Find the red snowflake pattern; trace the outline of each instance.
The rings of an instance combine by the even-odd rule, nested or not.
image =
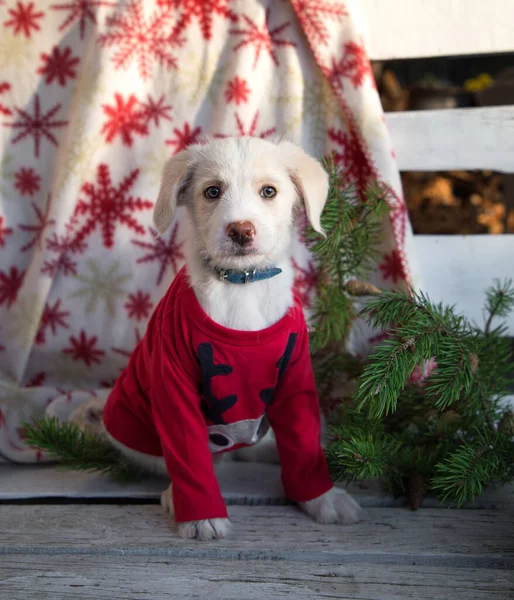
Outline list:
[[[2,94],[10,90],[11,89],[11,85],[7,82],[4,82],[0,83],[0,94]],[[12,111],[0,102],[0,114],[7,116],[11,115]]]
[[[153,120],[155,125],[159,127],[160,119],[171,121],[172,119],[168,113],[172,110],[172,105],[164,105],[165,99],[164,93],[157,101],[154,101],[149,94],[146,103],[141,103],[141,110],[148,123]]]
[[[120,12],[108,17],[106,22],[109,32],[99,36],[99,41],[102,46],[119,46],[112,59],[116,69],[126,68],[136,58],[140,75],[144,79],[151,77],[153,64],[156,61],[167,68],[178,68],[177,59],[171,54],[170,49],[182,46],[183,42],[178,29],[171,27],[174,12],[170,9],[163,9],[155,11],[149,20],[146,20],[144,15],[143,0],[131,0]]]
[[[247,82],[245,79],[241,79],[239,76],[235,76],[232,80],[227,83],[227,87],[225,91],[225,98],[227,103],[234,101],[237,106],[243,103],[247,103],[250,92],[251,91],[247,84]]]
[[[233,23],[237,22],[238,16],[228,8],[229,0],[161,0],[157,2],[161,6],[173,6],[176,8],[182,8],[182,14],[176,27],[180,31],[186,28],[195,18],[198,19],[201,31],[204,39],[208,40],[212,38],[212,26],[213,16],[217,14],[222,16]]]
[[[293,258],[293,266],[295,273],[294,284],[294,288],[303,307],[306,308],[311,308],[311,300],[312,292],[316,289],[318,282],[318,273],[311,261],[306,268],[302,268]]]
[[[6,303],[8,309],[15,302],[20,288],[23,282],[25,271],[20,271],[16,266],[11,266],[8,272],[0,271],[0,306]]]
[[[329,32],[324,19],[330,19],[340,21],[343,17],[349,15],[343,3],[339,1],[333,2],[318,0],[290,0],[299,21],[305,34],[311,43],[321,45],[327,45],[330,38]]]
[[[354,42],[347,42],[344,46],[344,51],[342,57],[338,60],[332,58],[330,67],[323,69],[332,87],[341,90],[343,89],[343,82],[344,78],[349,79],[353,86],[356,88],[363,84],[366,77],[369,77],[374,85],[375,85],[370,63],[362,46]]]
[[[59,26],[59,31],[63,31],[70,25],[76,21],[79,20],[80,35],[80,39],[84,39],[86,24],[88,19],[92,24],[96,25],[97,21],[96,22],[95,8],[102,6],[106,6],[111,7],[115,6],[115,2],[108,2],[100,0],[72,0],[62,4],[57,4],[50,6],[54,10],[62,10],[69,11],[69,15],[65,19]]]
[[[67,232],[62,235],[54,234],[46,240],[46,250],[56,254],[56,257],[45,261],[41,272],[52,277],[59,273],[66,275],[77,275],[77,264],[73,257],[82,253],[86,250],[87,246],[82,240],[77,240],[74,231],[76,224],[76,218],[72,217],[71,222],[65,226]]]
[[[46,330],[50,329],[54,337],[57,333],[58,327],[61,327],[65,329],[69,329],[69,325],[64,319],[72,314],[68,311],[62,310],[60,298],[58,299],[52,307],[49,303],[46,303],[43,313],[38,331],[36,335],[36,344],[44,344],[46,340]]]
[[[18,190],[21,195],[27,195],[32,196],[40,190],[41,177],[31,168],[27,168],[21,167],[15,174],[15,182],[14,187]]]
[[[25,387],[29,388],[34,387],[41,387],[44,383],[46,379],[46,373],[44,372],[39,372],[34,375],[31,379],[29,379],[25,385]]]
[[[184,149],[188,146],[200,142],[201,128],[199,127],[192,129],[190,125],[186,122],[183,127],[183,130],[176,128],[173,131],[175,138],[173,139],[166,140],[166,144],[174,146],[173,154],[176,154]]]
[[[70,336],[69,339],[71,346],[62,350],[63,353],[71,356],[74,361],[83,361],[89,368],[95,363],[100,364],[100,358],[104,356],[105,352],[102,350],[95,348],[98,340],[95,335],[88,339],[85,331],[81,329],[79,337]]]
[[[133,170],[117,187],[113,186],[110,175],[109,168],[106,164],[99,164],[97,172],[97,185],[88,182],[83,185],[82,192],[88,199],[79,199],[74,213],[76,217],[86,216],[86,222],[77,230],[76,241],[82,241],[100,227],[104,246],[110,249],[114,244],[115,227],[117,222],[124,225],[139,234],[144,234],[144,227],[134,218],[133,213],[152,208],[153,202],[127,195],[129,191],[139,176],[139,169]]]
[[[150,294],[138,290],[135,294],[129,294],[128,300],[124,306],[128,313],[128,317],[139,321],[149,316],[152,305]]]
[[[10,141],[15,144],[28,136],[34,137],[34,153],[36,158],[39,158],[40,143],[42,138],[47,140],[55,146],[58,146],[58,141],[52,132],[52,128],[58,128],[68,125],[68,120],[54,120],[54,117],[61,107],[60,103],[56,104],[44,114],[42,114],[40,103],[39,94],[36,94],[34,100],[34,114],[32,115],[24,110],[17,108],[15,109],[21,119],[7,125],[15,129],[21,129],[20,133]]]
[[[11,17],[10,19],[4,22],[4,27],[12,27],[14,35],[24,34],[26,38],[30,39],[33,30],[38,32],[41,28],[38,22],[39,19],[43,18],[44,14],[43,12],[34,12],[35,6],[35,2],[23,3],[18,1],[16,7],[7,11]]]
[[[257,126],[260,114],[258,110],[254,116],[249,128],[244,125],[242,120],[239,115],[235,112],[235,117],[238,136],[245,136],[260,137],[261,139],[265,139],[275,134],[276,132],[276,128],[271,128],[257,133]],[[229,135],[217,133],[212,137],[219,138],[223,138],[230,137]]]
[[[105,136],[106,142],[111,143],[119,134],[124,145],[128,146],[132,146],[134,139],[133,134],[148,135],[147,119],[135,96],[131,94],[125,103],[121,94],[115,93],[115,103],[113,106],[105,104],[101,106],[108,118],[103,127],[102,132]]]
[[[383,262],[378,266],[384,279],[387,280],[391,279],[393,283],[397,283],[399,281],[406,281],[406,276],[403,263],[397,250],[393,250],[390,254],[385,254],[383,257]]]
[[[364,142],[351,115],[348,115],[347,121],[350,130],[346,133],[341,130],[329,129],[328,134],[329,139],[340,146],[340,150],[335,151],[333,154],[335,161],[341,164],[346,170],[348,178],[356,184],[358,195],[364,201],[364,195],[367,185],[378,178],[378,174],[374,164],[368,152]]]
[[[132,240],[133,244],[148,251],[149,252],[135,262],[139,264],[151,262],[157,262],[160,266],[157,278],[156,285],[160,284],[166,271],[168,265],[172,266],[172,271],[177,274],[180,262],[184,260],[184,256],[181,249],[183,244],[177,242],[178,228],[178,223],[176,223],[171,232],[167,243],[163,237],[158,237],[156,230],[149,228],[150,233],[154,239],[153,243],[136,240]]]
[[[35,203],[31,203],[36,215],[37,223],[32,225],[24,224],[18,225],[18,229],[34,234],[32,240],[20,248],[20,252],[25,252],[32,248],[37,246],[40,249],[42,249],[42,239],[46,229],[55,224],[55,219],[49,219],[49,216],[51,204],[51,197],[49,194],[46,208],[44,214],[41,210]]]
[[[41,58],[44,64],[38,69],[37,73],[45,76],[45,83],[49,86],[55,79],[61,87],[65,87],[67,83],[67,78],[71,79],[75,79],[77,74],[76,68],[81,60],[77,57],[73,57],[71,53],[71,47],[66,47],[63,52],[58,46],[54,46],[50,55],[42,53]]]
[[[265,14],[265,23],[261,26],[247,16],[242,16],[248,28],[231,29],[229,33],[242,36],[243,39],[232,49],[235,51],[247,46],[255,46],[255,52],[253,70],[257,66],[262,51],[267,52],[275,65],[279,66],[279,61],[276,52],[275,47],[295,47],[296,43],[278,37],[290,26],[290,22],[286,22],[271,29],[269,24],[270,20],[270,9],[268,8]]]
[[[133,348],[129,350],[123,349],[124,348],[110,347],[113,352],[126,358],[130,358],[131,354],[132,354]],[[137,327],[135,327],[135,345],[139,344],[141,340],[141,335]],[[104,385],[104,387],[111,387],[113,386]]]
[[[7,236],[12,234],[13,230],[10,228],[5,227],[4,222],[4,217],[0,215],[0,248],[4,247],[5,246],[6,238]]]

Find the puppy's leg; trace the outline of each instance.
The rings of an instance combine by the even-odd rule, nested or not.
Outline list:
[[[68,422],[73,422],[83,431],[105,437],[105,431],[102,418],[105,405],[107,398],[107,394],[105,397],[95,396],[87,400],[70,413],[68,418]]]
[[[339,488],[332,488],[331,490],[312,500],[299,503],[300,508],[319,523],[327,524],[332,523],[351,524],[359,521],[359,513],[361,509],[355,499],[344,490]]]
[[[161,505],[166,513],[168,514],[170,519],[176,526],[177,532],[180,537],[186,539],[197,539],[200,541],[207,541],[213,539],[221,539],[225,538],[229,530],[230,524],[230,520],[223,518],[218,518],[177,523],[175,523],[174,515],[174,510],[172,494],[172,484],[161,494]]]

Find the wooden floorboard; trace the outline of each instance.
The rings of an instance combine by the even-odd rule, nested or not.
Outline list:
[[[72,556],[51,557],[47,556],[17,556],[0,559],[0,598],[7,600],[118,600],[202,599],[217,600],[268,600],[280,598],[295,600],[335,599],[346,600],[507,600],[514,589],[511,572],[482,569],[455,569],[451,567],[389,566],[361,564],[327,565],[311,563],[276,561],[271,564],[263,561],[213,560],[208,561],[192,558],[140,557],[115,557],[83,556],[78,560]]]

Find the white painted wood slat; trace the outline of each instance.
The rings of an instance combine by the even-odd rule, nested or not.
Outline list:
[[[372,59],[381,60],[399,58],[409,58],[510,52],[514,50],[514,2],[510,0],[434,0],[415,1],[410,0],[357,0],[355,6],[361,8],[366,30],[366,41],[369,54]]]
[[[514,278],[514,235],[479,235],[469,236],[453,235],[449,236],[415,235],[416,253],[421,275],[421,287],[433,301],[456,305],[458,310],[468,318],[483,326],[483,316],[482,312],[485,296],[485,290],[492,282],[494,278]],[[514,336],[514,314],[507,321],[510,334]]]
[[[505,107],[458,109],[386,113],[386,119],[400,170],[407,171],[427,171],[461,169],[489,169],[504,172],[514,172],[514,105]]]

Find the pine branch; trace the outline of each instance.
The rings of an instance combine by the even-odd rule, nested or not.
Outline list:
[[[106,440],[100,436],[84,432],[75,423],[60,423],[56,417],[43,416],[31,424],[25,425],[23,434],[25,440],[28,445],[46,452],[51,456],[59,460],[66,469],[90,472],[95,471],[101,473],[121,482],[125,482],[137,480],[143,476],[143,472],[136,466],[128,461]]]
[[[506,279],[503,283],[496,279],[493,286],[488,289],[486,293],[486,300],[485,309],[488,315],[484,330],[486,335],[489,333],[492,321],[495,317],[504,318],[510,314],[514,308],[514,289],[511,279]]]

